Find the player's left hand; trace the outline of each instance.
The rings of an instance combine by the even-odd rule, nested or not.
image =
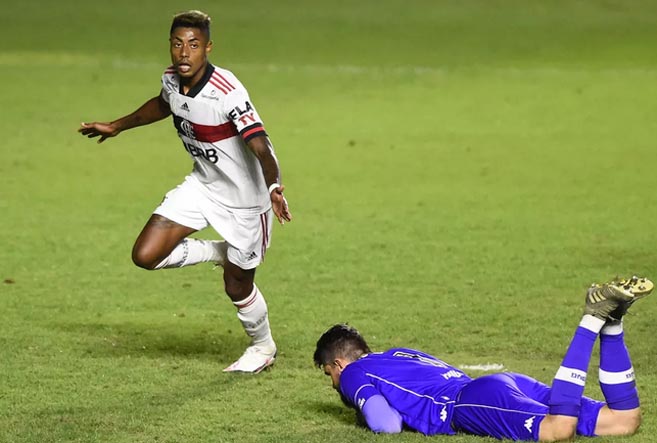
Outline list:
[[[287,221],[291,221],[292,217],[288,207],[287,201],[283,195],[283,192],[285,187],[282,185],[272,190],[270,196],[274,213],[278,220],[280,224],[284,224]]]

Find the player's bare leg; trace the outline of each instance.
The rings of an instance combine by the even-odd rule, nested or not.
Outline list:
[[[241,303],[252,293],[254,286],[254,280],[256,268],[245,270],[234,264],[229,261],[225,263],[223,276],[225,287],[225,291],[233,303]]]
[[[227,260],[224,266],[224,280],[226,292],[238,310],[237,315],[246,333],[251,339],[251,343],[241,358],[223,370],[226,372],[235,372],[258,373],[274,363],[276,355],[276,346],[273,340],[269,324],[267,303],[254,282],[255,268],[245,270]]]
[[[577,423],[577,417],[574,417],[562,415],[553,415],[547,414],[540,425],[539,434],[539,441],[544,442],[552,442],[569,440],[575,437]]]
[[[153,214],[146,224],[135,242],[132,253],[133,262],[138,266],[149,270],[187,266],[204,262],[214,262],[223,266],[226,256],[226,242],[209,240],[190,239],[186,238],[197,230],[184,226],[157,214]]]
[[[596,436],[615,436],[632,435],[638,430],[641,424],[641,412],[639,407],[629,410],[612,410],[608,406],[604,406],[600,411],[595,430]]]

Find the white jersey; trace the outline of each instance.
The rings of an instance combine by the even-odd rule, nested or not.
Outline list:
[[[201,189],[210,199],[236,213],[249,214],[263,213],[271,207],[271,203],[261,166],[255,154],[246,146],[246,142],[253,137],[266,134],[262,121],[250,101],[248,93],[242,84],[231,72],[208,63],[204,77],[186,94],[182,93],[180,78],[172,66],[166,69],[162,77],[161,98],[169,104],[176,128],[185,148],[195,162],[191,177],[195,178]]]

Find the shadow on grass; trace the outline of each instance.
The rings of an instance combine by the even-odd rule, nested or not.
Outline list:
[[[182,327],[174,323],[168,324],[125,323],[68,323],[55,325],[57,328],[68,334],[74,335],[73,340],[83,353],[90,357],[134,356],[158,358],[164,355],[216,360],[217,356],[230,356],[229,359],[241,355],[248,343],[248,338],[237,324],[235,330],[224,329],[221,333],[199,325],[186,324]]]
[[[305,401],[299,402],[298,406],[302,408],[303,411],[312,412],[312,415],[317,417],[328,416],[347,425],[362,426],[364,425],[358,421],[356,411],[341,404],[325,402],[316,400],[314,401]]]

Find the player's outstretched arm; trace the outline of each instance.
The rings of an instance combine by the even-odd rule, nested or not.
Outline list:
[[[280,223],[283,224],[287,221],[291,221],[292,217],[286,200],[283,194],[285,187],[281,184],[279,164],[270,141],[265,135],[254,137],[247,142],[248,147],[254,152],[261,165],[266,183],[269,189],[272,206],[275,215]]]
[[[150,99],[134,112],[128,115],[111,122],[102,122],[82,123],[78,131],[81,134],[90,138],[100,137],[97,143],[101,143],[108,138],[117,136],[121,132],[135,127],[149,124],[163,119],[172,114],[168,105],[159,95]]]

